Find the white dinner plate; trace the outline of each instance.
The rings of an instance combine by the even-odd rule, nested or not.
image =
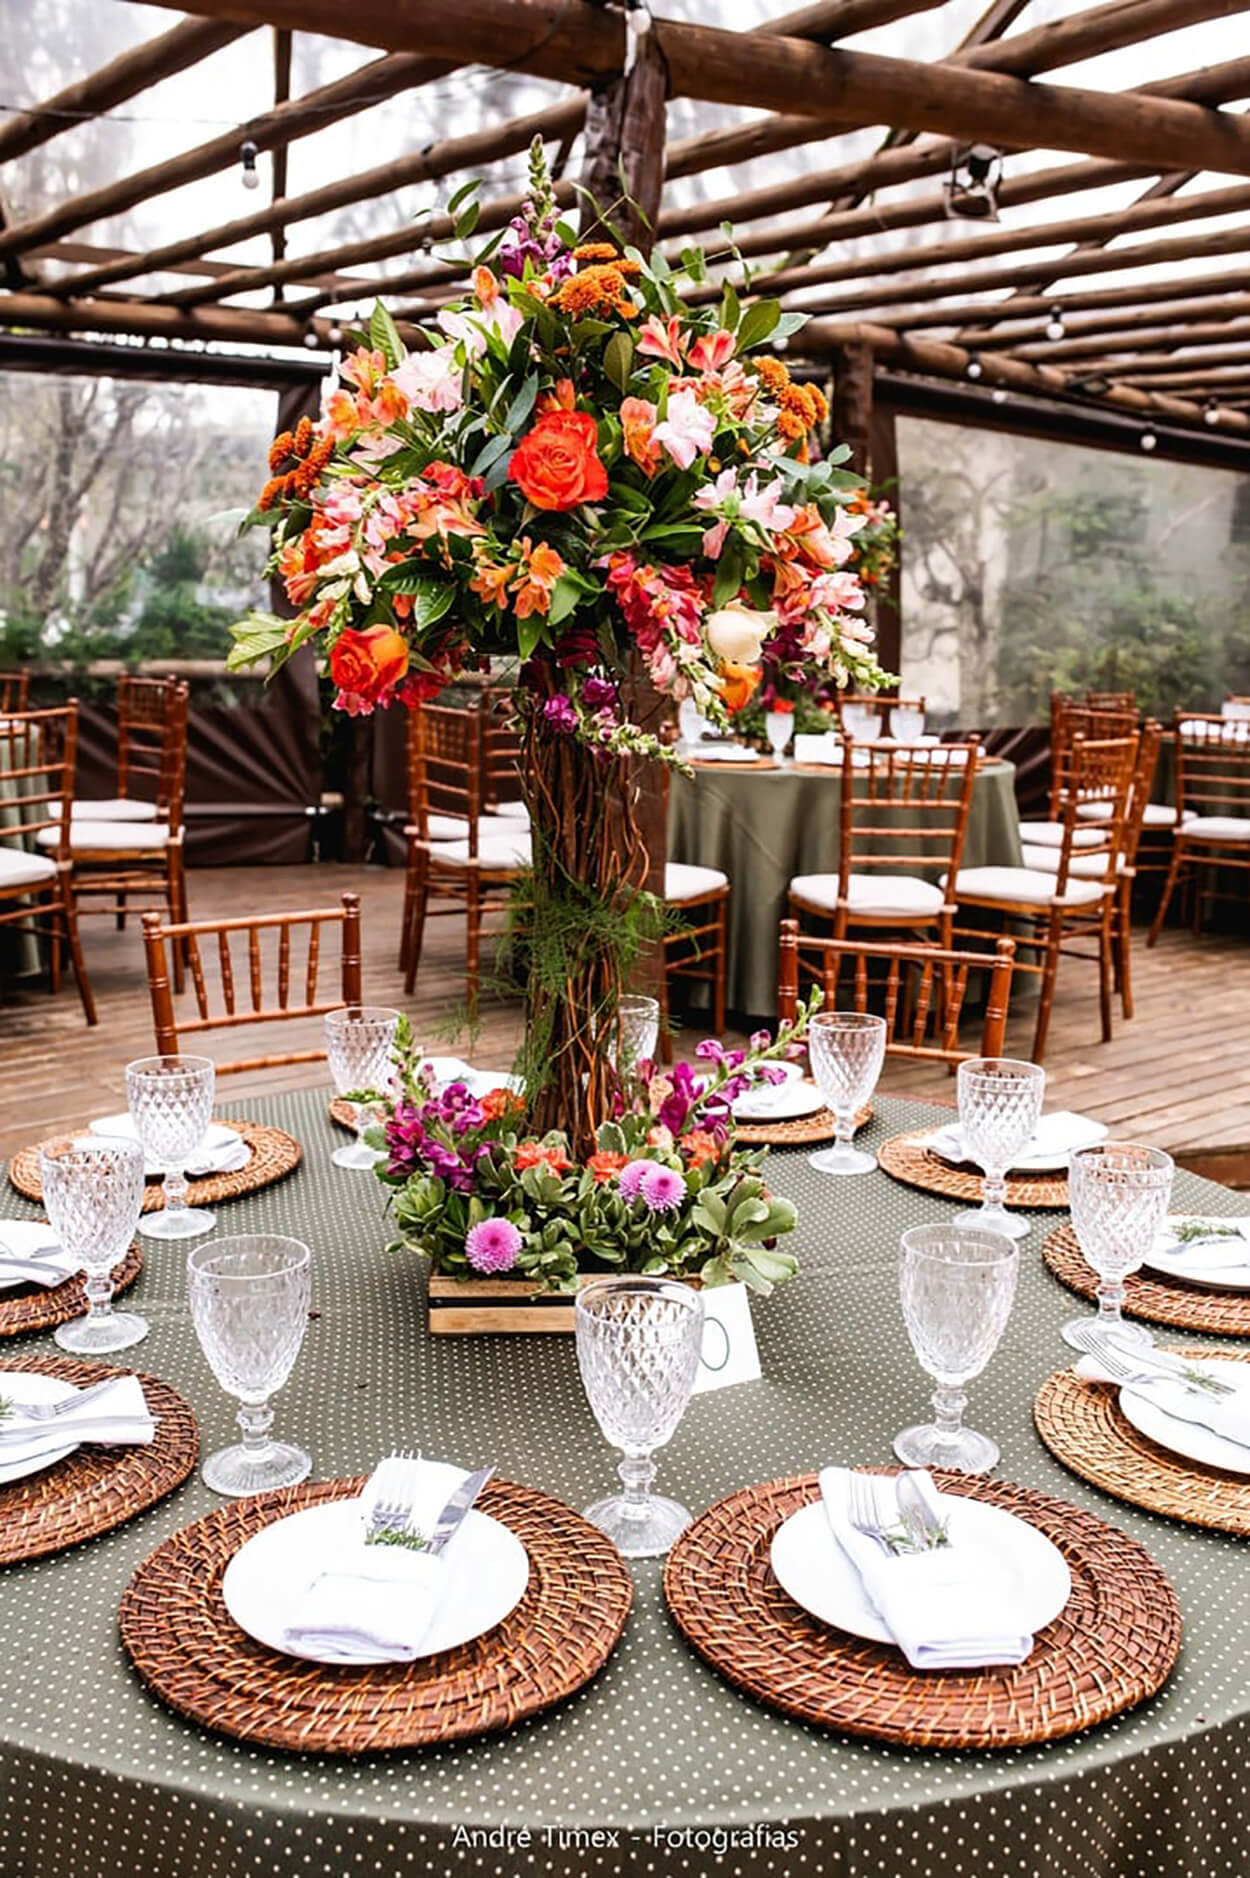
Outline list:
[[[79,1265],[62,1251],[54,1230],[46,1221],[0,1219],[0,1256],[6,1251],[14,1257],[47,1260],[50,1270],[49,1285],[61,1284],[80,1269]],[[32,1282],[24,1276],[6,1276],[0,1268],[0,1292]]]
[[[200,1165],[199,1157],[209,1155],[216,1156],[243,1139],[237,1131],[219,1123],[210,1123],[196,1148],[188,1160],[188,1172]],[[129,1112],[95,1119],[88,1125],[91,1134],[138,1140],[138,1133]],[[161,1164],[145,1159],[145,1179],[162,1178],[164,1170]]]
[[[35,1372],[0,1370],[0,1399],[17,1404],[35,1404],[56,1403],[80,1393],[75,1385]],[[55,1449],[42,1452],[37,1456],[0,1462],[0,1486],[11,1483],[52,1466],[73,1452],[80,1444],[75,1440],[70,1440]]]
[[[1154,1398],[1156,1390],[1141,1390],[1126,1384],[1119,1392],[1119,1406],[1131,1425],[1150,1440],[1176,1454],[1222,1472],[1250,1475],[1250,1448],[1225,1438],[1204,1426],[1169,1415]],[[1244,1400],[1250,1395],[1250,1380],[1245,1363],[1202,1356],[1201,1367],[1236,1387]],[[1178,1405],[1187,1409],[1201,1406],[1194,1397],[1186,1400],[1182,1392],[1178,1397]]]
[[[295,1594],[308,1580],[311,1566],[363,1530],[360,1501],[353,1499],[308,1508],[262,1529],[233,1556],[222,1579],[222,1594],[231,1617],[248,1635],[281,1653],[327,1663],[338,1660],[306,1650],[293,1652],[283,1640]],[[476,1639],[499,1624],[518,1605],[529,1583],[529,1559],[523,1545],[507,1526],[476,1510],[471,1510],[449,1546],[448,1588],[433,1617],[417,1656],[426,1657]],[[447,1466],[447,1498],[465,1477],[464,1470]]]
[[[1013,1160],[1011,1171],[1025,1173],[1066,1172],[1070,1153],[1080,1148],[1094,1145],[1106,1138],[1108,1130],[1105,1124],[1072,1112],[1056,1111],[1042,1118],[1042,1128],[1062,1128],[1062,1146],[1030,1144]],[[953,1165],[963,1164],[967,1159],[958,1122],[954,1122],[927,1137],[923,1143],[942,1159]]]
[[[1043,1533],[1002,1509],[965,1497],[941,1494],[951,1545],[984,1550],[1011,1572],[1011,1595],[1009,1622],[1023,1633],[1037,1634],[1063,1610],[1071,1593],[1070,1573],[1062,1554]],[[834,1537],[820,1498],[787,1519],[773,1537],[770,1554],[773,1571],[785,1591],[803,1608],[822,1621],[853,1636],[886,1643],[894,1642],[863,1588],[859,1574]]]
[[[1238,1217],[1172,1215],[1142,1262],[1144,1268],[1167,1278],[1214,1290],[1250,1293],[1250,1215]],[[1176,1225],[1192,1219],[1200,1219],[1213,1225],[1238,1225],[1242,1235],[1240,1242],[1228,1239],[1209,1244],[1182,1245],[1174,1231]]]
[[[825,1106],[824,1098],[815,1084],[796,1075],[784,1083],[754,1087],[733,1102],[732,1111],[735,1120],[760,1123],[795,1119],[815,1113]]]

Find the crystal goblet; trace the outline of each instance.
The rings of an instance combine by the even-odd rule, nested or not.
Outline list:
[[[789,760],[785,754],[794,732],[794,711],[769,710],[765,716],[765,731],[770,746],[779,763],[784,766]]]
[[[847,703],[843,706],[841,716],[842,728],[846,737],[862,743],[876,742],[881,733],[882,721],[875,708],[868,705]]]
[[[685,698],[678,705],[678,720],[681,743],[684,748],[689,749],[697,745],[704,737],[709,727],[709,721],[700,711],[693,698]]]
[[[809,1164],[818,1171],[843,1176],[873,1171],[878,1163],[871,1153],[851,1147],[856,1116],[871,1097],[883,1065],[888,1031],[884,1018],[870,1013],[821,1011],[811,1021],[808,1036],[809,1057],[814,1078],[835,1121],[835,1146],[809,1155]]]
[[[890,736],[896,741],[902,743],[911,743],[916,741],[924,734],[925,718],[924,711],[916,706],[898,705],[891,708],[889,714],[889,724]]]
[[[215,1074],[213,1062],[206,1057],[163,1055],[134,1060],[125,1070],[128,1106],[146,1157],[163,1168],[164,1209],[141,1218],[138,1230],[145,1238],[176,1239],[211,1231],[216,1223],[212,1211],[186,1206],[187,1181],[183,1170],[209,1127],[213,1103]]]
[[[1074,1151],[1070,1156],[1068,1178],[1071,1218],[1084,1258],[1099,1277],[1097,1315],[1073,1318],[1062,1329],[1063,1339],[1072,1347],[1089,1351],[1100,1338],[1109,1338],[1122,1345],[1149,1346],[1153,1340],[1144,1327],[1123,1321],[1124,1278],[1138,1268],[1162,1227],[1169,1210],[1174,1164],[1164,1151],[1131,1143],[1106,1141]]]
[[[609,1058],[621,1077],[631,1076],[640,1062],[654,1062],[658,1041],[660,1017],[660,1007],[657,998],[645,995],[626,994],[620,997],[617,1007],[618,1017],[618,1037],[609,1043]]]
[[[984,1171],[983,1194],[981,1208],[965,1210],[955,1217],[956,1226],[997,1232],[1014,1239],[1026,1237],[1030,1229],[1027,1221],[1009,1213],[1005,1206],[1006,1176],[1014,1160],[1035,1133],[1042,1111],[1046,1079],[1044,1068],[1031,1062],[1004,1058],[972,1058],[957,1066],[957,1094],[964,1153]]]
[[[221,1387],[241,1403],[237,1417],[243,1441],[214,1453],[203,1463],[202,1476],[207,1486],[224,1495],[242,1496],[296,1484],[311,1472],[311,1458],[302,1448],[273,1440],[271,1399],[285,1384],[301,1347],[308,1319],[311,1255],[308,1246],[292,1238],[267,1234],[250,1234],[218,1239],[194,1249],[188,1256],[188,1302],[192,1321],[204,1355]]]
[[[1000,1341],[1012,1307],[1017,1279],[1019,1254],[1014,1242],[997,1233],[960,1227],[954,1223],[909,1228],[900,1237],[900,1295],[905,1326],[920,1366],[938,1383],[932,1397],[936,1421],[907,1428],[896,1437],[893,1450],[906,1466],[951,1468],[968,1473],[985,1472],[996,1464],[1000,1452],[993,1439],[961,1425],[966,1399],[962,1385],[981,1373]]]
[[[400,1016],[398,1011],[384,1007],[348,1006],[329,1012],[324,1019],[328,1060],[337,1093],[351,1103],[356,1131],[355,1143],[338,1148],[331,1157],[334,1165],[346,1169],[371,1170],[382,1157],[364,1143],[363,1135],[370,1119],[372,1102],[354,1100],[358,1096],[381,1095],[386,1091],[393,1077],[392,1057]]]
[[[87,1314],[55,1328],[54,1339],[58,1345],[77,1354],[96,1355],[128,1348],[148,1335],[148,1322],[136,1313],[112,1310],[113,1270],[134,1239],[144,1193],[144,1153],[137,1140],[102,1136],[87,1136],[46,1143],[40,1154],[40,1178],[44,1208],[63,1248],[77,1259],[86,1279]]]
[[[703,1302],[696,1290],[670,1279],[616,1276],[591,1281],[578,1292],[575,1307],[576,1347],[581,1376],[592,1412],[607,1441],[623,1453],[618,1470],[626,1491],[587,1507],[585,1517],[610,1537],[625,1557],[663,1556],[690,1522],[690,1512],[680,1504],[651,1492],[656,1470],[652,1455],[670,1439],[682,1417],[696,1378],[703,1332]]]

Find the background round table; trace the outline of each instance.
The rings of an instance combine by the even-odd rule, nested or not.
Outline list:
[[[1250,1864],[1250,1814],[1243,1789],[1250,1750],[1250,1584],[1244,1543],[1132,1510],[1067,1474],[1038,1442],[1030,1409],[1043,1378],[1070,1358],[1057,1333],[1076,1302],[1042,1267],[1041,1242],[1056,1215],[1034,1215],[1013,1316],[989,1371],[971,1386],[969,1420],[1001,1441],[1001,1475],[1088,1508],[1141,1540],[1171,1578],[1184,1609],[1185,1645],[1172,1679],[1151,1703],[1075,1740],[999,1754],[904,1752],[792,1722],[738,1694],[688,1649],[663,1605],[658,1561],[633,1566],[636,1600],[623,1640],[601,1675],[570,1703],[512,1732],[436,1751],[338,1761],[255,1750],[183,1723],[145,1691],[120,1648],[115,1612],[131,1571],[168,1535],[218,1503],[196,1478],[135,1521],[75,1551],[0,1573],[0,1872],[12,1878],[412,1878],[616,1878],[616,1874],[741,1878],[1063,1878],[1088,1869],[1103,1878],[1241,1878]],[[278,1405],[277,1431],[310,1446],[316,1478],[359,1474],[399,1444],[470,1465],[496,1459],[502,1473],[581,1507],[611,1488],[615,1464],[585,1405],[571,1337],[427,1338],[420,1260],[388,1252],[382,1193],[369,1176],[332,1169],[325,1093],[308,1092],[251,1105],[304,1141],[304,1166],[284,1183],[219,1209],[221,1231],[263,1228],[305,1236],[314,1249],[313,1314],[302,1354]],[[925,1410],[928,1388],[900,1324],[896,1270],[899,1229],[955,1210],[878,1174],[847,1181],[823,1179],[794,1150],[770,1159],[770,1183],[798,1203],[801,1277],[754,1307],[764,1380],[695,1399],[660,1463],[659,1486],[697,1511],[741,1486],[837,1462],[888,1463],[893,1433]],[[233,1409],[203,1363],[184,1307],[183,1251],[153,1244],[133,1296],[153,1327],[134,1360],[173,1382],[195,1405],[206,1453],[233,1435]],[[883,1098],[868,1141],[937,1118],[928,1106]],[[1178,1204],[1210,1212],[1244,1210],[1240,1196],[1181,1174]],[[31,1212],[10,1193],[7,1213]]]
[[[713,763],[698,767],[691,775],[673,774],[669,801],[668,848],[672,861],[720,869],[730,880],[727,1004],[731,1010],[759,1017],[776,1011],[778,926],[785,914],[788,884],[797,875],[838,871],[841,769],[815,766],[739,768]],[[1022,865],[1012,763],[992,759],[979,768],[974,786],[962,863],[966,867]]]

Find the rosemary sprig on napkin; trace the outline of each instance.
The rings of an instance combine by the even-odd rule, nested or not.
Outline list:
[[[13,1405],[8,1399],[0,1398],[0,1423],[12,1416],[13,1412]]]
[[[1173,1230],[1178,1243],[1185,1244],[1217,1238],[1242,1237],[1239,1225],[1225,1225],[1199,1219],[1187,1219],[1180,1222]]]
[[[427,1536],[419,1532],[407,1528],[403,1529],[383,1529],[366,1537],[365,1542],[366,1546],[396,1546],[417,1551],[425,1551],[429,1549],[430,1542]]]

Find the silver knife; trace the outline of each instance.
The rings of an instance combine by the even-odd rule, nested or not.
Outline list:
[[[443,1552],[484,1488],[497,1470],[493,1464],[473,1473],[460,1484],[439,1514],[427,1550],[436,1556]]]
[[[1170,1419],[1204,1428],[1231,1445],[1250,1452],[1250,1443],[1230,1432],[1211,1417],[1214,1411],[1204,1415],[1196,1408],[1192,1413],[1179,1406],[1173,1406],[1172,1401],[1161,1399],[1157,1391],[1159,1383],[1166,1389],[1170,1386],[1168,1380],[1160,1376],[1155,1384],[1149,1377],[1124,1386],[1125,1393],[1138,1395],[1161,1411]],[[1201,1399],[1195,1395],[1192,1399],[1198,1405]]]
[[[917,1532],[920,1551],[937,1549],[950,1544],[945,1525],[935,1517],[920,1490],[906,1471],[896,1476],[896,1493],[900,1512],[905,1525]]]

